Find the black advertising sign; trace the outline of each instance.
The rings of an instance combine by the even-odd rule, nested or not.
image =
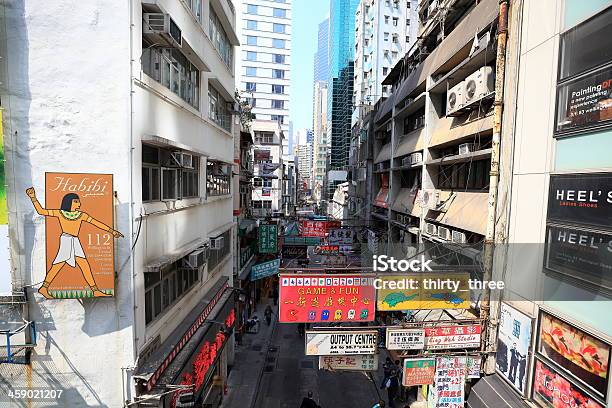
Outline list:
[[[612,120],[612,68],[606,68],[587,76],[558,87],[557,104],[557,118],[556,131],[561,131],[577,129],[591,126],[610,121]]]
[[[608,229],[612,227],[612,173],[594,173],[592,174],[551,175],[550,181],[548,207],[548,220],[564,223],[574,223],[600,227]]]
[[[601,286],[612,287],[612,234],[598,233],[574,227],[547,226],[546,244],[545,267],[551,270],[583,279]]]
[[[282,257],[285,259],[307,259],[307,246],[301,245],[282,245]]]

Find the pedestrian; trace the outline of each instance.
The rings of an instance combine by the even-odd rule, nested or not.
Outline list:
[[[399,383],[396,370],[394,368],[391,373],[387,382],[387,389],[389,404],[389,408],[395,408],[395,399],[397,395],[399,388]]]
[[[405,399],[404,393],[405,389],[401,386],[402,382],[402,376],[403,372],[402,372],[400,360],[395,360],[394,364],[396,370],[399,387],[398,386],[399,399],[402,401],[406,400]]]
[[[269,326],[271,323],[272,309],[270,305],[267,305],[267,306],[264,313],[267,325]]]
[[[378,403],[377,403],[371,408],[385,408],[385,402],[383,400],[379,400]]]
[[[387,380],[389,377],[392,369],[393,363],[391,359],[392,358],[387,357],[384,364],[383,363],[383,368],[384,376],[380,386],[380,390],[386,388],[386,384]]]
[[[300,408],[321,408],[314,400],[312,391],[308,391],[307,396],[308,397],[304,397],[302,402],[300,406]]]

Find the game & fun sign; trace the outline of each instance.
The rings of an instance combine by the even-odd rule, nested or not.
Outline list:
[[[405,359],[403,365],[402,385],[408,387],[412,386],[433,384],[435,377],[435,358],[418,358],[416,359]]]
[[[435,390],[436,408],[464,408],[464,386],[466,374],[466,357],[436,357],[435,382]]]
[[[343,355],[375,354],[377,347],[377,330],[365,330],[363,331],[306,331],[305,352],[306,355],[315,356]]]
[[[351,355],[319,356],[319,369],[335,371],[377,371],[379,363],[377,354],[368,354],[364,355]]]
[[[481,339],[481,325],[455,325],[432,328],[425,328],[425,348],[430,350],[435,349],[452,349],[475,348],[480,347]]]
[[[310,275],[300,274],[281,274],[279,282],[279,322],[284,323],[340,322],[374,321],[375,309],[375,292],[372,275],[337,275],[315,274]]]
[[[424,348],[424,329],[396,329],[388,328],[386,331],[386,348],[389,350],[419,350]]]
[[[255,265],[252,266],[251,271],[251,281],[254,281],[260,279],[277,274],[279,271],[280,263],[280,259],[276,259],[274,260]]]

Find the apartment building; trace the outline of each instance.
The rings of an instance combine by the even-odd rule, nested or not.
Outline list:
[[[259,121],[252,131],[254,141],[253,146],[254,171],[252,195],[253,216],[258,217],[266,217],[283,210],[283,196],[286,192],[283,177],[286,165],[283,154],[286,144],[286,139],[279,123],[271,121]]]
[[[309,196],[311,187],[310,180],[311,180],[313,152],[312,145],[309,141],[305,143],[294,146],[295,154],[298,164],[297,172],[299,177],[298,184],[299,195],[302,197]]]
[[[382,81],[396,64],[408,51],[417,40],[418,26],[417,0],[402,1],[398,0],[361,0],[355,14],[355,45],[353,95],[353,124],[357,119],[359,110],[364,106],[374,105],[380,97],[388,97],[388,85],[382,85]]]
[[[317,81],[314,86],[313,103],[313,169],[311,178],[312,192],[312,196],[315,202],[319,203],[323,197],[323,187],[326,176],[329,146],[327,130],[328,118],[327,119],[328,93],[327,81]]]
[[[54,402],[62,406],[177,406],[177,402],[219,406],[227,371],[233,360],[233,342],[229,333],[234,324],[233,264],[232,167],[234,160],[234,47],[238,45],[233,4],[230,0],[178,1],[129,1],[113,7],[101,3],[50,1],[44,7],[28,2],[2,3],[1,25],[7,28],[5,63],[7,81],[2,82],[6,143],[8,197],[11,204],[11,282],[13,294],[23,294],[21,315],[12,316],[10,322],[27,322],[31,330],[11,336],[12,347],[0,367],[1,387],[53,389],[64,391]],[[81,230],[60,231],[78,220],[84,222]],[[62,47],[49,47],[50,27]],[[68,194],[77,194],[84,213],[73,209],[76,199]],[[83,250],[66,253],[66,236],[71,247]],[[56,225],[53,214],[68,220]]]

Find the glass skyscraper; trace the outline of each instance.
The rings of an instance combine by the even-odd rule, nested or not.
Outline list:
[[[329,75],[329,55],[328,51],[329,45],[329,17],[319,24],[318,31],[318,45],[314,60],[314,82],[321,81],[328,81]]]
[[[348,162],[350,146],[353,86],[353,67],[355,36],[354,32],[355,26],[355,13],[360,0],[331,0],[329,26],[329,59],[328,98],[328,116],[329,120],[328,131],[328,137],[331,141],[330,162],[330,170],[343,170],[348,166]]]

